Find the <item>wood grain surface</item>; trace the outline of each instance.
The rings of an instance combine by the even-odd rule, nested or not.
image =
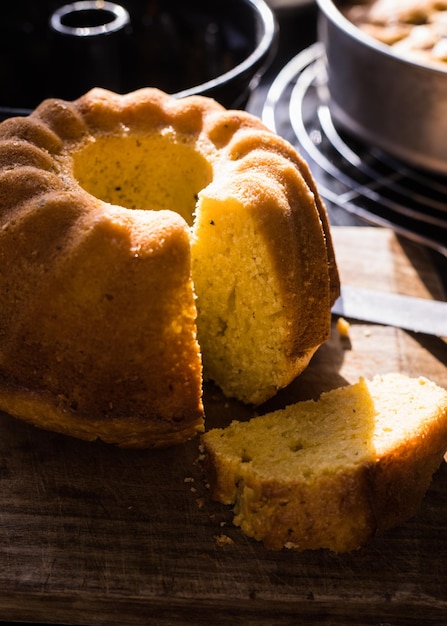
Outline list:
[[[233,527],[231,509],[210,500],[198,459],[198,441],[164,451],[125,451],[99,443],[91,444],[35,429],[0,413],[0,622],[21,621],[52,624],[125,626],[187,624],[276,625],[323,624],[364,625],[447,625],[447,468],[444,463],[437,472],[417,516],[358,551],[340,556],[324,550],[298,553],[290,551],[271,552]],[[408,333],[396,328],[351,323],[349,339],[340,338],[335,329],[329,342],[319,350],[307,371],[261,410],[281,407],[292,401],[317,396],[324,390],[379,373],[398,370],[414,376],[424,374],[447,388],[447,345],[443,339]],[[426,251],[413,244],[402,243],[389,231],[376,228],[333,228],[341,276],[344,282],[443,300],[442,284]],[[250,417],[252,411],[224,399],[214,387],[204,391],[208,427],[225,424],[229,419]]]

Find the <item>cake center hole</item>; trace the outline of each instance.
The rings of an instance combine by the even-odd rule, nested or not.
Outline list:
[[[198,192],[208,185],[212,178],[211,166],[202,155],[191,146],[180,142],[176,142],[158,134],[144,135],[138,136],[100,136],[73,155],[73,173],[79,184],[90,194],[108,203],[131,209],[162,210],[167,209],[178,213],[192,226]]]

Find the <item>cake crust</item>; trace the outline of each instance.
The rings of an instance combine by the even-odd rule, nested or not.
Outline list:
[[[249,305],[260,310],[255,324],[247,324],[252,312],[241,306],[238,313],[249,330],[246,340],[225,338],[225,367],[240,384],[227,383],[212,367],[206,377],[215,381],[227,394],[249,403],[261,403],[305,369],[313,353],[330,335],[330,306],[338,293],[339,283],[325,209],[303,160],[290,145],[266,129],[258,119],[242,111],[228,111],[211,99],[198,96],[178,100],[154,88],[121,95],[97,88],[71,103],[55,99],[44,101],[29,117],[9,119],[0,125],[0,261],[15,270],[0,276],[0,409],[39,426],[80,437],[139,447],[162,446],[188,439],[203,430],[202,357],[207,357],[197,338],[197,318],[215,298],[218,284],[199,292],[200,274],[213,274],[213,253],[201,254],[206,229],[198,230],[199,216],[222,200],[227,215],[236,205],[241,221],[250,225],[250,238],[259,249],[256,265],[256,289],[273,279],[272,293],[282,311],[274,350],[278,360],[260,383],[251,356],[243,367],[240,359],[253,336],[262,337],[260,301],[254,298]],[[225,310],[212,313],[228,328],[235,324],[228,302]],[[234,255],[223,271],[232,273],[232,264],[244,265]],[[272,200],[274,194],[283,199],[277,204]]]

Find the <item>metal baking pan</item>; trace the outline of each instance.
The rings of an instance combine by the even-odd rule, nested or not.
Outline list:
[[[273,58],[277,44],[277,24],[274,14],[264,0],[165,0],[161,1],[121,0],[114,2],[87,0],[63,3],[48,0],[37,3],[19,1],[4,3],[0,31],[0,116],[27,114],[45,98],[56,97],[71,100],[97,86],[123,93],[144,87],[157,87],[171,93],[184,95],[201,94],[215,98],[227,107],[239,108],[243,106]]]
[[[318,36],[325,46],[325,61],[327,68],[327,81],[328,103],[334,122],[360,139],[414,166],[447,175],[447,68],[431,66],[399,56],[388,46],[367,35],[347,19],[340,10],[344,1],[316,0],[319,8]]]

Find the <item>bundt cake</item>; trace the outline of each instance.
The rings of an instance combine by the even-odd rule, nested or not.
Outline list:
[[[259,120],[246,112],[228,111],[211,99],[199,96],[177,99],[150,87],[123,96],[98,88],[74,101],[45,100],[30,116],[5,120],[0,126],[0,331],[0,410],[44,428],[90,440],[97,438],[129,447],[164,446],[184,441],[203,429],[202,377],[215,382],[227,394],[249,404],[262,403],[304,370],[315,351],[329,336],[331,305],[338,294],[339,284],[326,213],[306,163],[288,143],[265,128]]]
[[[401,523],[415,514],[447,447],[447,392],[425,378],[412,379],[400,374],[389,374],[324,393],[318,401],[306,401],[254,418],[247,422],[235,422],[223,429],[213,429],[202,436],[205,455],[205,465],[214,498],[226,504],[234,504],[234,522],[249,536],[262,541],[270,549],[292,548],[297,550],[328,548],[338,553],[360,548],[376,534]]]

